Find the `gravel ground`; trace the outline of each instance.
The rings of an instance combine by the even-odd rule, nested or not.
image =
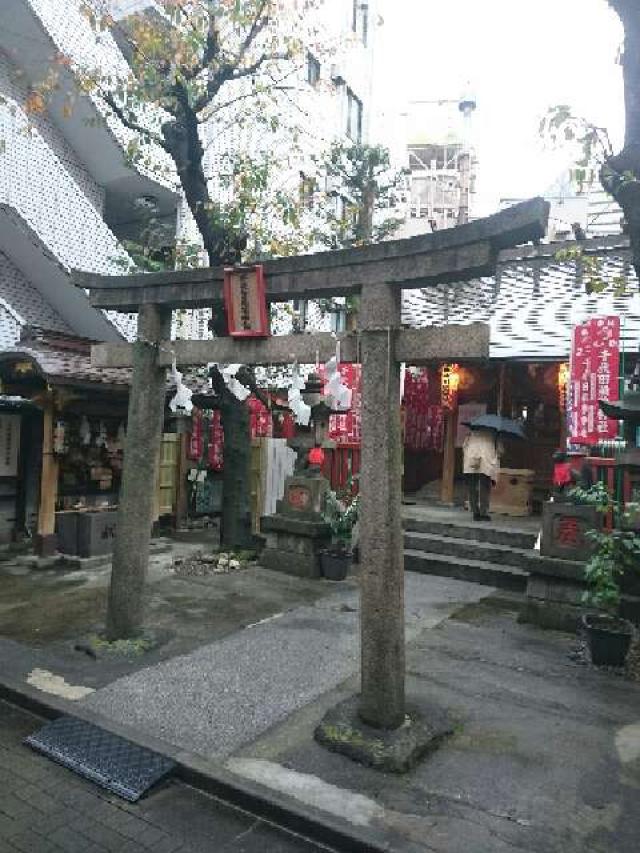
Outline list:
[[[87,697],[80,702],[106,716],[181,747],[209,757],[225,757],[358,671],[359,655],[359,622],[357,592],[347,587],[310,606],[300,607],[266,620],[192,652],[122,678]],[[477,601],[493,592],[490,588],[446,579],[406,573],[406,601],[407,639],[415,637],[424,629],[438,624],[463,604]]]

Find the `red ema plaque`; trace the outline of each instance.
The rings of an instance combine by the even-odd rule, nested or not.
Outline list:
[[[253,266],[238,266],[224,269],[224,297],[229,335],[233,337],[268,337],[270,333],[268,320],[265,290],[264,268],[261,264]]]

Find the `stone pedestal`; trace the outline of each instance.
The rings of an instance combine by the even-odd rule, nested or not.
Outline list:
[[[37,534],[34,538],[34,545],[36,554],[40,557],[46,558],[54,556],[57,552],[57,536],[54,534]]]
[[[277,514],[261,518],[261,531],[267,542],[261,556],[261,564],[266,568],[305,578],[321,578],[321,571],[319,554],[330,542],[330,527],[324,520],[322,515],[329,484],[325,478],[316,473],[304,475],[295,475],[286,479],[284,498],[277,503]]]
[[[587,588],[584,578],[584,564],[568,560],[565,567],[558,565],[548,569],[542,559],[540,565],[531,571],[527,583],[525,606],[520,620],[548,629],[573,632],[577,629],[582,615],[586,612],[582,602],[582,597]]]
[[[545,503],[543,507],[543,525],[541,543],[541,555],[570,560],[584,561],[592,554],[593,546],[586,535],[587,531],[593,529],[599,529],[601,523],[600,516],[594,507],[553,501]]]
[[[331,751],[342,754],[359,763],[387,773],[406,773],[416,766],[423,757],[438,747],[445,738],[453,734],[455,723],[448,711],[431,703],[410,700],[407,704],[403,723],[392,730],[369,726],[359,715],[360,698],[356,695],[330,709],[315,730],[314,736],[317,741]]]
[[[584,578],[584,566],[594,547],[586,536],[587,530],[599,528],[601,521],[600,516],[594,507],[554,501],[545,503],[543,507],[543,526],[541,542],[541,559],[531,566],[527,584],[526,599],[522,620],[545,628],[570,632],[575,631],[585,610],[582,599],[587,588]]]

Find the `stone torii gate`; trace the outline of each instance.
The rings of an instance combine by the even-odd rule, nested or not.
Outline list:
[[[354,294],[361,295],[357,332],[340,336],[342,361],[361,361],[363,384],[360,536],[361,566],[361,674],[360,719],[378,729],[396,730],[405,720],[404,578],[401,515],[400,363],[420,364],[432,360],[476,359],[489,357],[489,328],[482,324],[401,330],[400,303],[402,290],[494,274],[498,251],[545,236],[549,204],[536,198],[482,220],[434,234],[358,248],[265,262],[267,300],[276,301]],[[302,334],[241,341],[230,338],[168,342],[171,309],[208,307],[222,295],[223,270],[204,268],[193,270],[113,277],[77,273],[75,283],[89,290],[91,303],[98,308],[138,312],[138,341],[133,344],[100,344],[92,347],[92,365],[105,368],[133,367],[126,449],[110,592],[113,635],[126,636],[139,631],[142,621],[141,594],[147,568],[157,454],[162,430],[165,373],[174,353],[178,366],[213,362],[267,365],[316,362],[318,356],[325,361],[335,353],[336,339],[330,334]]]

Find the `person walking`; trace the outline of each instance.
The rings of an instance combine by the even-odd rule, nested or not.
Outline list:
[[[497,481],[500,465],[500,458],[503,452],[503,446],[495,431],[487,429],[472,429],[464,440],[463,447],[463,471],[467,479],[469,491],[469,502],[475,521],[490,521],[489,511],[491,488]]]

